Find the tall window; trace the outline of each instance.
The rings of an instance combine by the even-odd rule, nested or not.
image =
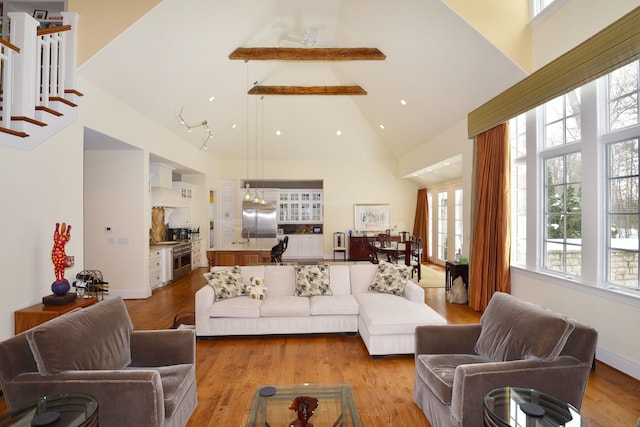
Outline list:
[[[533,16],[537,15],[548,6],[556,0],[532,0],[533,4]]]
[[[456,253],[461,252],[464,239],[464,234],[463,236],[464,229],[463,225],[464,221],[463,214],[463,189],[457,189],[454,194],[455,200],[455,216],[454,220],[455,228],[454,234],[455,240],[455,249]]]
[[[638,278],[639,228],[638,219],[640,214],[639,209],[639,171],[638,138],[630,140],[608,144],[607,150],[609,162],[608,175],[608,230],[610,230],[608,237],[607,259],[608,263],[608,282],[638,289]]]
[[[448,201],[448,192],[438,192],[438,226],[437,233],[438,237],[437,241],[438,255],[438,260],[447,260],[448,232],[448,209],[447,205]]]
[[[612,141],[607,144],[607,230],[607,277],[604,279],[612,285],[635,289],[639,288],[638,260],[639,256],[639,160],[639,110],[640,62],[636,61],[610,73],[606,79],[606,102],[608,133],[604,136]]]
[[[545,160],[544,175],[546,177],[544,218],[545,222],[544,253],[544,267],[547,269],[571,274],[576,276],[580,276],[582,262],[581,257],[581,156],[579,152],[550,158]]]
[[[512,185],[512,263],[583,282],[588,285],[640,295],[640,61],[635,61],[616,70],[598,80],[561,96],[527,113],[527,121],[519,116],[511,121]],[[526,251],[524,241],[526,230],[536,230],[536,235],[529,238]],[[526,188],[525,182],[537,182],[537,188]],[[537,195],[524,197],[526,191]]]

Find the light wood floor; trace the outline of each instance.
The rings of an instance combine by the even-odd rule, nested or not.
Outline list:
[[[414,364],[412,356],[400,356],[372,359],[358,336],[330,335],[243,337],[201,339],[197,341],[197,375],[199,404],[189,423],[188,427],[215,426],[245,426],[257,384],[270,384],[347,382],[352,384],[357,405],[363,426],[429,426],[428,422],[412,400]],[[635,426],[640,414],[640,382],[598,361],[596,369],[591,375],[581,410],[590,427]],[[154,291],[151,298],[144,300],[126,300],[135,329],[161,329],[170,327],[177,312],[194,311],[194,294],[205,282],[201,269],[195,271],[188,277]],[[430,288],[425,290],[425,302],[448,319],[448,323],[472,323],[478,321],[480,314],[463,305],[445,303],[444,289]],[[6,411],[3,398],[0,402],[0,415]]]

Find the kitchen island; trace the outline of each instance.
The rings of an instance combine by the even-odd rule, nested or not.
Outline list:
[[[237,242],[220,248],[208,249],[207,256],[209,267],[216,266],[226,266],[263,264],[271,262],[271,249],[278,243],[278,239],[274,238],[260,238],[256,239],[251,239],[247,242]]]

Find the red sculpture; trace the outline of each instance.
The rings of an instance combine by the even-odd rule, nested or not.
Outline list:
[[[71,225],[67,226],[66,223],[56,223],[56,226],[53,238],[54,242],[52,250],[52,258],[56,279],[56,283],[66,281],[64,277],[64,271],[66,267],[67,259],[64,247],[70,238]]]
[[[290,423],[288,427],[314,427],[312,423],[308,423],[308,419],[312,416],[314,411],[318,405],[318,399],[312,397],[304,396],[298,396],[290,403],[289,409],[297,411],[298,418]]]

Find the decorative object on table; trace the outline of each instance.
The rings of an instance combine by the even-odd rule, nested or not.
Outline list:
[[[465,304],[468,302],[468,295],[467,288],[461,276],[457,276],[453,281],[453,283],[446,296],[448,303]]]
[[[99,300],[104,300],[104,294],[108,292],[108,282],[104,281],[101,271],[97,270],[83,270],[76,275],[76,279],[73,283],[73,287],[76,288],[78,296],[85,298],[95,297]]]
[[[251,277],[250,280],[249,290],[249,294],[252,299],[260,299],[260,300],[264,299],[267,291],[267,289],[264,285],[263,279],[259,277]]]
[[[289,409],[297,411],[298,418],[290,423],[288,427],[313,427],[313,424],[308,422],[309,419],[313,414],[318,405],[318,399],[313,397],[303,396],[298,396],[293,400],[289,406]]]
[[[355,218],[355,227],[356,231],[367,232],[375,231],[376,232],[382,232],[390,228],[390,204],[357,204],[354,206]]]
[[[74,257],[67,257],[64,249],[66,244],[70,239],[71,225],[67,226],[66,223],[56,223],[53,239],[54,243],[52,250],[52,260],[54,267],[54,271],[56,278],[51,287],[54,294],[60,296],[65,295],[70,288],[69,282],[64,276],[64,271],[72,261]]]

